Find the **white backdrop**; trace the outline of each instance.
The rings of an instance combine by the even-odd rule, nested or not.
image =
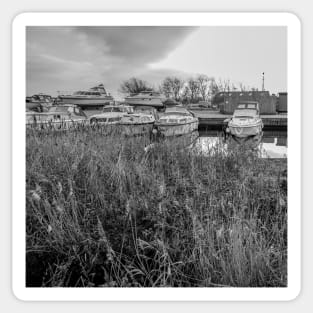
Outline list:
[[[70,310],[77,312],[84,312],[88,310],[111,310],[115,312],[129,311],[142,312],[176,311],[185,312],[192,310],[206,310],[222,312],[236,311],[245,312],[281,312],[293,312],[297,310],[307,312],[312,310],[311,287],[313,256],[311,241],[313,237],[312,228],[312,210],[309,197],[311,191],[310,180],[312,172],[312,164],[311,160],[312,148],[310,133],[310,116],[312,116],[311,83],[310,79],[312,67],[313,44],[310,37],[313,27],[312,8],[313,4],[305,0],[265,0],[259,1],[239,0],[235,1],[229,0],[194,0],[190,1],[174,0],[160,0],[154,3],[143,0],[93,0],[85,1],[71,0],[67,1],[61,0],[48,1],[32,0],[12,0],[1,6],[1,47],[0,51],[2,95],[0,132],[1,136],[1,160],[0,165],[1,189],[1,256],[0,261],[1,277],[0,281],[2,310],[6,312],[64,312]],[[10,186],[11,178],[11,60],[11,22],[15,15],[22,12],[42,12],[45,11],[80,11],[84,12],[107,11],[207,11],[245,11],[278,12],[285,11],[297,14],[302,22],[302,59],[303,63],[302,110],[302,150],[303,170],[302,179],[303,183],[302,190],[303,251],[302,256],[302,291],[298,298],[290,302],[270,303],[180,303],[43,303],[28,303],[17,300],[11,290],[11,190]],[[25,208],[21,208],[22,215]]]

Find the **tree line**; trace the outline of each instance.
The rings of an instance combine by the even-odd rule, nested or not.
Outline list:
[[[191,77],[185,80],[175,76],[167,76],[157,88],[153,87],[147,82],[139,78],[133,77],[123,82],[120,87],[119,92],[126,94],[137,94],[144,91],[156,91],[164,94],[167,98],[184,103],[197,103],[200,101],[210,101],[211,99],[216,93],[224,91],[247,91],[250,89],[242,83],[236,85],[229,80],[216,79],[203,74],[200,74],[195,77]],[[255,88],[251,88],[251,90],[256,90]]]

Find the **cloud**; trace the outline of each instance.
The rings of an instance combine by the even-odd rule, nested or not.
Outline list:
[[[152,78],[153,84],[158,80],[162,79],[159,74],[163,71],[151,69],[149,64],[163,59],[186,39],[198,27],[80,27],[27,27],[27,93],[30,94],[41,91],[49,92],[55,94],[57,90],[71,90],[87,88],[102,81],[113,93],[118,89],[121,82],[133,76],[144,76],[148,79]]]
[[[103,54],[109,54],[125,60],[130,63],[141,64],[139,63],[145,64],[160,60],[167,56],[167,54],[180,44],[190,33],[197,29],[197,27],[181,27],[149,26],[145,27],[139,26],[134,27],[125,26],[121,27],[77,27],[73,30],[79,34],[83,34],[88,43],[103,50]]]

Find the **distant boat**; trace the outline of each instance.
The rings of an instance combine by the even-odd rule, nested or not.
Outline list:
[[[74,104],[79,106],[84,109],[86,108],[90,109],[91,108],[97,108],[105,106],[103,105],[108,105],[112,103],[114,100],[112,96],[108,93],[106,91],[103,84],[99,84],[98,86],[93,87],[86,91],[77,91],[70,95],[59,95],[58,97],[61,103],[68,104]]]
[[[163,108],[165,104],[163,104],[166,99],[164,95],[158,92],[152,91],[143,91],[137,94],[131,94],[130,96],[126,97],[125,98],[125,102],[131,105],[136,106],[149,106],[157,108]]]
[[[41,112],[47,111],[49,107],[51,107],[53,103],[53,100],[51,96],[46,94],[40,93],[38,94],[34,94],[34,95],[30,97],[26,97],[26,111],[30,111]]]
[[[263,122],[259,115],[259,103],[254,101],[246,101],[244,102],[240,102],[237,107],[232,117],[228,123],[228,128],[226,131],[230,133],[233,136],[239,138],[245,138],[262,134]]]
[[[158,133],[164,136],[172,136],[183,135],[191,133],[194,131],[198,130],[198,126],[199,122],[197,117],[196,117],[189,111],[183,107],[177,106],[175,107],[167,108],[160,118],[155,122],[156,129]]]

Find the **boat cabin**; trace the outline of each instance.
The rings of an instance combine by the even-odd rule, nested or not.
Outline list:
[[[102,112],[105,113],[117,112],[118,113],[126,113],[130,114],[134,112],[134,108],[131,106],[121,105],[117,106],[113,106],[109,105],[111,106],[104,106]]]
[[[93,96],[100,97],[101,95],[101,93],[96,91],[77,91],[76,93],[75,91],[73,95],[78,96]]]
[[[244,101],[246,102],[242,102],[238,103],[237,107],[234,112],[234,116],[238,116],[247,115],[251,116],[255,115],[259,115],[259,103],[255,101]]]

